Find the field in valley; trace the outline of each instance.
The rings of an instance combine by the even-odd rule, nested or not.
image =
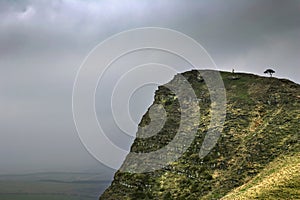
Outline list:
[[[38,173],[40,174],[17,175],[6,175],[0,176],[0,200],[41,200],[39,199],[48,200],[89,200],[98,199],[99,195],[107,188],[110,183],[110,180],[104,180],[103,176],[99,174],[86,173]]]

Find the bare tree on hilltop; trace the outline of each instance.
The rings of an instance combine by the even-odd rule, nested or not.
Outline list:
[[[272,69],[267,69],[267,71],[266,69],[264,73],[267,74],[269,74],[271,78],[273,74],[274,73],[276,72]]]

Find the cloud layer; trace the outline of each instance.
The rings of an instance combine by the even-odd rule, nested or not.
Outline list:
[[[208,1],[164,1],[128,1],[109,1],[35,0],[14,1],[2,0],[0,4],[0,104],[0,125],[1,129],[0,152],[0,173],[10,173],[36,171],[51,171],[78,170],[94,168],[97,164],[81,145],[73,123],[71,102],[72,88],[76,73],[82,61],[93,47],[108,37],[121,31],[139,27],[152,26],[171,28],[182,32],[192,37],[205,47],[216,62],[219,69],[241,71],[260,74],[267,68],[274,68],[278,77],[288,78],[300,83],[299,73],[300,31],[300,2],[296,0],[280,1],[281,0],[227,1],[216,0]],[[149,100],[144,104],[140,102],[144,99],[139,96],[138,107],[134,118],[139,119],[143,109],[146,110]],[[124,148],[130,145],[127,140],[126,144],[119,141]]]

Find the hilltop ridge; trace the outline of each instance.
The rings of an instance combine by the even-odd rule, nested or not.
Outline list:
[[[204,81],[196,70],[181,73],[191,85],[199,101],[200,107],[199,125],[192,143],[179,159],[158,170],[142,173],[130,173],[119,170],[115,175],[112,184],[101,196],[99,200],[138,199],[230,199],[288,199],[300,199],[300,180],[299,176],[300,166],[300,139],[299,135],[300,123],[300,86],[290,80],[256,76],[252,74],[220,72],[226,91],[226,117],[223,129],[216,145],[204,158],[199,158],[199,151],[209,127],[211,114],[211,106],[214,102],[210,98],[210,93]],[[163,105],[167,115],[167,119],[163,127],[156,135],[146,138],[136,138],[131,148],[131,152],[143,153],[157,150],[165,146],[173,139],[180,124],[180,105],[175,94],[165,86],[160,86],[155,93],[154,105]],[[132,161],[128,155],[122,167],[138,166],[142,162],[148,162],[145,160],[138,160]],[[141,120],[139,127],[147,126],[151,121],[148,111]],[[142,134],[140,127],[136,136]],[[201,71],[202,74],[208,71]]]

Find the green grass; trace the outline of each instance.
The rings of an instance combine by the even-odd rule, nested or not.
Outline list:
[[[272,162],[264,169],[254,178],[250,181],[242,186],[234,190],[227,195],[221,200],[225,200],[260,199],[275,199],[273,200],[282,199],[300,199],[300,153],[294,153],[296,154],[286,156],[282,156],[276,159]]]

